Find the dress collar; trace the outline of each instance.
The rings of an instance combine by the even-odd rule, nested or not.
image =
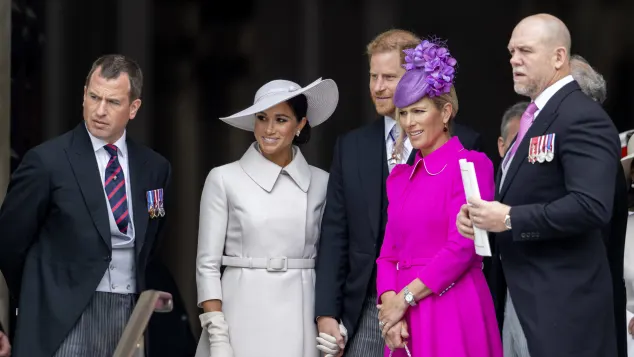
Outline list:
[[[420,150],[417,152],[415,162],[410,178],[411,180],[419,167],[423,167],[423,171],[427,175],[434,176],[444,171],[450,159],[457,153],[464,149],[457,136],[451,138],[444,144],[440,147],[423,158]]]
[[[311,171],[309,166],[298,147],[293,146],[293,159],[287,166],[283,168],[265,158],[257,149],[257,142],[254,142],[248,149],[239,161],[241,167],[250,178],[264,190],[271,192],[280,174],[288,174],[303,192],[307,192],[310,185],[311,175]]]

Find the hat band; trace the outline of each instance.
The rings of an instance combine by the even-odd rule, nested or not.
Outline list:
[[[286,94],[287,93],[291,93],[296,91],[301,88],[299,88],[292,90],[296,87],[292,87],[289,89],[283,89],[281,88],[277,89],[273,89],[267,92],[260,96],[255,98],[255,103],[259,102],[262,99],[268,96],[274,95],[282,93]]]

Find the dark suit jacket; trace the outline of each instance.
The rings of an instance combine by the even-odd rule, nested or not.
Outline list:
[[[612,279],[602,229],[611,221],[616,181],[604,177],[616,177],[619,165],[620,143],[616,129],[609,117],[600,106],[582,93],[577,83],[573,81],[562,88],[545,105],[519,145],[500,190],[500,173],[497,180],[497,200],[511,207],[511,222],[513,229],[496,235],[493,268],[498,278],[496,302],[499,322],[503,321],[505,294],[507,284],[521,324],[527,338],[531,357],[557,357],[566,356],[589,357],[616,356],[616,347]],[[530,164],[527,159],[530,138],[555,132],[555,156],[552,162]]]
[[[615,322],[618,356],[621,357],[627,357],[627,336],[623,333],[619,333],[626,324],[626,317],[624,313],[627,301],[624,279],[624,253],[626,236],[628,213],[628,192],[627,183],[624,179],[623,167],[618,164],[617,171],[617,175],[615,179],[615,191],[611,223],[604,227],[603,234],[606,245],[612,278],[614,301],[614,306]]]
[[[83,121],[73,130],[27,152],[11,180],[6,197],[0,211],[0,268],[6,279],[12,296],[20,301],[13,352],[14,357],[50,357],[57,350],[84,310],[108,267],[111,259],[111,237],[103,186],[92,145]],[[132,196],[128,198],[134,210],[135,243],[138,292],[145,288],[145,268],[152,255],[164,218],[150,219],[146,212],[146,191],[163,188],[166,203],[171,169],[167,160],[155,152],[128,139],[129,165]]]
[[[387,175],[387,157],[385,143],[384,118],[380,119],[339,137],[335,145],[328,185],[326,205],[322,221],[322,227],[316,265],[316,279],[315,316],[331,316],[342,320],[348,331],[349,338],[353,338],[373,274],[375,263],[379,250],[386,218],[386,213],[382,206],[386,196],[384,185]]]
[[[373,285],[375,262],[380,250],[386,222],[386,214],[387,200],[385,190],[385,181],[388,175],[386,157],[384,119],[380,119],[342,136],[336,142],[329,179],[326,206],[322,222],[322,229],[316,265],[316,283],[315,316],[331,316],[342,320],[348,331],[350,339],[354,337],[366,295]],[[479,134],[459,124],[453,134],[459,136],[465,147],[471,150],[479,141]]]

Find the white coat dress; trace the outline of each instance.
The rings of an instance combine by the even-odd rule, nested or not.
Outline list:
[[[291,268],[272,271],[261,268],[226,267],[221,278],[220,269],[223,255],[243,263],[260,258],[275,258],[270,267],[274,270],[284,266],[283,256],[289,260],[297,260],[302,264],[314,263],[320,231],[321,219],[325,205],[328,173],[308,164],[298,148],[293,146],[294,156],[291,163],[283,168],[264,158],[253,143],[240,160],[211,170],[205,182],[201,200],[196,274],[199,306],[205,300],[222,299],[222,309],[229,327],[229,334],[235,357],[319,357],[315,339],[317,334],[314,316],[314,296],[315,272],[313,268]],[[207,332],[203,330],[195,357],[209,357],[209,341]]]

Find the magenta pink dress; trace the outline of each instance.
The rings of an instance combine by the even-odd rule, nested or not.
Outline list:
[[[482,199],[492,200],[494,196],[493,165],[483,153],[465,150],[456,136],[446,143],[423,159],[419,153],[413,166],[396,165],[387,180],[388,220],[383,244],[377,263],[377,287],[379,299],[384,292],[392,290],[398,293],[415,278],[419,278],[433,293],[419,302],[417,306],[408,308],[405,316],[408,323],[410,336],[408,346],[413,357],[499,357],[503,355],[501,341],[491,295],[482,271],[482,257],[476,255],[473,241],[460,235],[456,227],[456,217],[462,204],[466,203],[458,160],[464,158],[474,163]],[[393,356],[406,356],[404,348],[394,351]],[[386,346],[385,356],[389,356],[389,350]]]

